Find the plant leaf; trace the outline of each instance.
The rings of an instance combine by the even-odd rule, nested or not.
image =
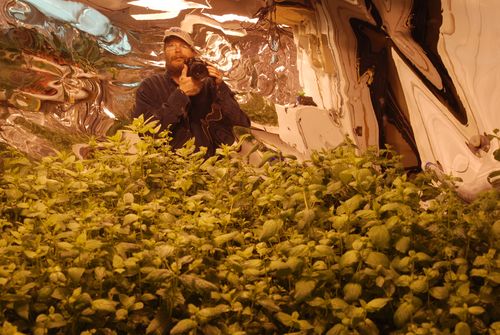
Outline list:
[[[404,254],[405,253],[407,253],[410,248],[411,241],[409,237],[405,236],[403,236],[397,241],[395,245],[395,249]]]
[[[471,330],[469,326],[466,322],[459,322],[455,325],[454,334],[459,335],[471,335]]]
[[[414,312],[414,308],[411,304],[407,302],[403,302],[397,309],[395,312],[393,317],[395,325],[400,328],[402,328],[411,318]]]
[[[371,227],[367,234],[370,239],[375,247],[379,249],[386,249],[389,247],[390,243],[390,236],[389,231],[386,227],[382,225]]]
[[[353,301],[357,300],[360,296],[362,292],[362,286],[358,283],[348,283],[343,287],[344,299],[348,301]]]
[[[138,221],[139,217],[138,215],[134,214],[128,214],[123,217],[123,223],[124,225],[128,225],[137,221]]]
[[[79,282],[82,276],[86,269],[77,267],[73,267],[66,270],[68,271],[68,275],[74,283],[75,282]]]
[[[431,296],[435,298],[440,300],[444,300],[448,298],[449,296],[449,291],[447,287],[441,286],[437,286],[429,289],[429,292]]]
[[[348,267],[357,264],[360,259],[359,251],[355,250],[348,250],[348,251],[344,253],[341,257],[339,261],[339,265],[342,267]]]
[[[367,312],[374,312],[379,310],[383,308],[386,304],[392,300],[391,298],[376,298],[370,301],[364,306]]]
[[[390,263],[388,258],[384,253],[372,251],[368,255],[365,261],[365,263],[369,265],[373,268],[375,268],[379,265],[383,266],[385,268],[389,268]]]
[[[214,284],[195,275],[188,274],[184,274],[179,277],[183,283],[197,290],[204,291],[216,291],[218,287]]]
[[[97,300],[93,300],[91,304],[93,309],[99,311],[103,311],[112,313],[116,312],[116,308],[115,308],[118,303],[114,301],[107,299],[95,299]]]
[[[235,231],[229,233],[216,236],[213,240],[215,245],[218,247],[219,247],[228,242],[232,240],[236,237],[238,236],[239,232]]]
[[[228,312],[231,310],[230,306],[224,304],[220,304],[214,307],[209,307],[201,309],[196,313],[196,315],[201,323],[205,323],[209,321],[209,320],[218,316],[221,314]]]
[[[182,319],[184,320],[180,320],[171,330],[170,333],[171,335],[182,334],[187,332],[197,327],[198,326],[197,322],[191,319]]]
[[[299,280],[295,285],[295,290],[294,297],[297,301],[301,301],[308,297],[314,289],[316,286],[316,281],[312,280]]]
[[[257,303],[268,310],[272,312],[277,312],[281,311],[280,307],[271,299],[261,299],[257,301]]]
[[[294,325],[294,319],[288,314],[283,312],[279,312],[275,314],[275,317],[284,325],[289,327],[293,327]]]
[[[281,220],[277,220],[271,219],[272,220],[268,220],[263,224],[263,228],[259,239],[262,241],[266,241],[277,234],[283,225],[283,223]]]
[[[484,313],[485,311],[485,309],[483,307],[479,306],[470,306],[472,307],[468,307],[468,313],[472,314],[473,315],[479,315]]]

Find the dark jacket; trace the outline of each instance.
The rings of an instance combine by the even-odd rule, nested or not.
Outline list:
[[[136,92],[135,107],[132,116],[137,117],[143,114],[145,120],[151,118],[159,120],[163,131],[170,125],[172,140],[171,144],[173,148],[179,148],[188,140],[194,136],[196,148],[202,146],[207,147],[207,155],[213,155],[217,147],[222,144],[231,144],[235,141],[232,126],[239,126],[250,127],[250,121],[248,117],[240,108],[228,86],[224,82],[217,86],[212,78],[208,78],[199,94],[191,97],[186,96],[179,88],[177,83],[166,73],[158,74],[145,78]]]

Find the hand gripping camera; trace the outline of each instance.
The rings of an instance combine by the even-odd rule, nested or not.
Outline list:
[[[186,62],[186,64],[188,68],[187,72],[187,76],[191,77],[197,80],[202,80],[208,77],[209,75],[208,69],[205,62],[199,58],[193,57],[194,58],[189,58]]]

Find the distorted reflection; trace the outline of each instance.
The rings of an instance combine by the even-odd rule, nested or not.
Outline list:
[[[62,23],[67,23],[78,30],[89,34],[97,38],[99,45],[106,50],[117,55],[126,55],[131,51],[131,47],[128,41],[127,35],[111,23],[109,19],[98,11],[86,5],[77,2],[61,0],[24,0],[25,4],[17,2],[15,6],[10,11],[20,22],[41,27],[51,23],[47,20],[54,19]],[[47,17],[37,20],[29,20],[32,16],[28,14],[34,13],[34,7]],[[66,32],[64,26],[59,26],[59,34],[63,39]],[[31,5],[31,8],[25,5]]]
[[[206,45],[201,51],[207,61],[214,64],[226,74],[226,81],[238,95],[238,100],[253,116],[253,120],[263,123],[276,123],[274,103],[292,103],[300,90],[295,63],[296,53],[291,33],[281,36],[281,49],[270,50],[265,37],[257,30],[246,30],[244,25],[255,25],[258,19],[250,17],[260,6],[257,2],[247,6],[248,15],[234,14],[223,9],[194,13],[192,9],[201,10],[213,8],[208,2],[204,4],[182,1],[148,3],[134,1],[127,3],[136,11],[127,17],[107,8],[105,1],[92,1],[93,6],[79,2],[59,0],[6,1],[0,14],[0,100],[2,104],[0,123],[0,140],[36,157],[46,155],[54,149],[60,149],[69,143],[85,140],[89,136],[103,136],[129,121],[134,101],[134,91],[144,77],[164,69],[163,51],[160,37],[165,27],[172,25],[181,25],[191,31],[197,45]],[[146,6],[148,11],[162,11],[152,15],[163,15],[160,25],[143,24],[141,10],[139,6]],[[149,22],[160,17],[148,17]],[[263,111],[259,106],[267,106]]]
[[[190,33],[204,58],[225,73],[224,78],[253,122],[253,133],[260,130],[262,136],[292,153],[306,156],[315,150],[335,146],[349,136],[362,151],[373,145],[382,149],[387,143],[404,156],[403,164],[410,169],[432,166],[461,178],[467,187],[476,190],[486,187],[486,176],[498,163],[493,157],[494,148],[484,139],[500,125],[498,106],[499,50],[497,41],[500,34],[495,1],[442,0],[436,1],[410,0],[314,0],[134,0],[4,0],[0,9],[0,141],[39,157],[71,143],[108,134],[129,122],[137,87],[144,78],[164,70],[163,32],[167,27],[177,26]]]
[[[132,15],[133,18],[137,20],[154,20],[171,19],[175,18],[179,15],[182,10],[189,9],[203,9],[210,8],[210,6],[206,4],[200,4],[195,2],[191,2],[182,0],[169,0],[168,2],[159,0],[154,1],[148,0],[138,0],[129,2],[129,4],[133,5],[147,8],[149,10],[157,10],[163,13],[145,14],[140,14]]]

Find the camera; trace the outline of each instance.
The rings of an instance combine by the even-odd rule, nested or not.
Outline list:
[[[187,76],[191,77],[197,80],[202,80],[208,77],[209,75],[208,69],[205,62],[202,60],[198,58],[189,58],[186,62],[186,64],[188,68],[187,72]]]

